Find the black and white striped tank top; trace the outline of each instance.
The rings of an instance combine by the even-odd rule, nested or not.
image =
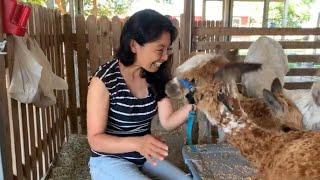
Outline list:
[[[99,67],[94,76],[98,77],[103,81],[109,92],[109,99],[110,97],[109,105],[108,120],[106,129],[105,133],[108,134],[122,137],[137,136],[142,136],[150,133],[151,125],[151,121],[157,112],[157,104],[155,100],[155,97],[150,88],[148,89],[149,91],[148,96],[144,98],[136,98],[130,91],[127,86],[123,77],[120,72],[118,60],[112,60],[103,65]],[[112,157],[123,158],[138,165],[139,166],[143,165],[146,160],[144,156],[137,152],[132,152],[117,154],[109,154],[95,151],[91,149],[93,157],[102,156],[108,156]]]

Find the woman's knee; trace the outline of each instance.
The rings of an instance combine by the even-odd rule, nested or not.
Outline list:
[[[138,168],[135,164],[128,161],[124,159],[108,157],[91,157],[89,162],[90,172],[91,176],[93,180],[104,180],[108,179],[113,180],[113,179],[117,180],[128,179],[138,180],[143,179],[148,179]]]

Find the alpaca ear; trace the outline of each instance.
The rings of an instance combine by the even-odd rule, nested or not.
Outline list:
[[[214,79],[222,80],[227,81],[231,79],[235,79],[245,73],[256,71],[260,69],[261,68],[261,64],[257,63],[230,63],[226,65],[218,70],[214,75]]]
[[[281,104],[273,94],[273,93],[268,90],[264,89],[263,91],[263,95],[265,103],[267,104],[269,108],[271,108],[273,112],[278,113],[283,113],[284,111],[284,109],[282,105]]]
[[[283,89],[282,85],[279,79],[280,78],[275,78],[272,83],[271,88],[271,92],[274,93],[282,93]]]

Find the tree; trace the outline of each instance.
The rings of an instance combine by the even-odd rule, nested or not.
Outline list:
[[[310,12],[309,10],[314,0],[293,0],[288,2],[288,6],[287,23],[287,27],[301,27],[302,23],[306,22],[311,19],[310,18]],[[270,20],[271,18],[271,22],[272,26],[278,27],[282,27],[283,14],[284,8],[284,3],[282,2],[280,3],[274,3],[270,4],[269,17]]]
[[[112,16],[124,14],[126,13],[130,6],[133,1],[134,0],[101,0],[97,2],[96,0],[84,0],[84,13],[87,17],[89,15],[106,16],[110,17]]]

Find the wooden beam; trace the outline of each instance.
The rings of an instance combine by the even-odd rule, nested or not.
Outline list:
[[[290,62],[311,62],[320,63],[320,55],[287,55],[289,63]],[[243,61],[245,58],[245,56],[243,55],[238,57]]]
[[[248,49],[249,47],[253,42],[244,41],[240,42],[238,41],[235,41],[231,42],[194,42],[195,49],[197,50],[216,49],[214,48],[218,45],[223,49]],[[310,42],[290,41],[280,41],[279,43],[281,44],[284,49],[311,49],[320,48],[320,41]]]
[[[205,21],[206,19],[206,1],[208,0],[202,0],[202,20]]]
[[[320,35],[320,28],[269,28],[248,28],[240,27],[242,28],[232,27],[223,27],[225,28],[217,27],[195,27],[193,33],[193,35],[233,35],[241,36],[254,35]]]
[[[288,13],[289,0],[284,0],[284,8],[283,13],[282,26],[283,28],[287,27],[287,23]]]
[[[287,72],[286,76],[313,76],[317,73],[318,69],[314,68],[313,69],[311,68],[293,68],[295,69],[290,69],[288,73]]]
[[[287,82],[289,83],[285,83],[284,88],[287,89],[310,89],[313,83],[314,82]]]
[[[268,18],[269,6],[270,0],[264,0],[263,16],[263,20],[262,27],[268,27]]]
[[[194,0],[185,0],[184,3],[184,29],[185,27],[184,35],[184,39],[185,49],[183,50],[185,53],[185,55],[189,54],[191,51],[191,31],[193,26],[194,16]]]

